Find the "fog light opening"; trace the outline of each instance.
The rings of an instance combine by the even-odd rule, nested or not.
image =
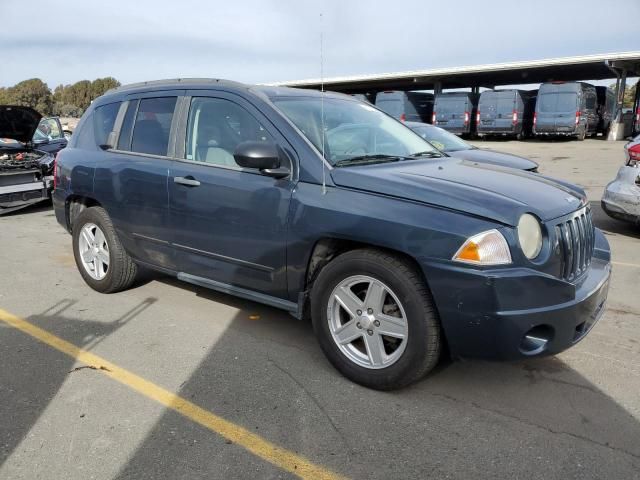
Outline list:
[[[553,328],[547,325],[539,325],[529,330],[525,335],[524,335],[520,345],[520,351],[526,355],[536,355],[544,351],[553,337]]]

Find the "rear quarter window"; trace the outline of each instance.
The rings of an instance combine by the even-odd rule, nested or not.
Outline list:
[[[114,126],[121,102],[117,102],[109,104],[103,105],[96,108],[93,115],[94,133],[95,141],[98,146],[106,144],[110,133],[113,131]]]
[[[386,99],[382,99],[376,102],[376,107],[388,114],[394,117],[399,117],[404,111],[403,101],[399,98],[390,98]]]

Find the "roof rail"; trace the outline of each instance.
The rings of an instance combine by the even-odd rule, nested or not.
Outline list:
[[[247,86],[239,82],[222,79],[206,78],[176,78],[172,79],[165,79],[133,83],[124,85],[108,90],[104,95],[119,92],[136,89],[141,87],[169,85],[178,83],[185,84],[222,84],[239,87],[245,87]]]

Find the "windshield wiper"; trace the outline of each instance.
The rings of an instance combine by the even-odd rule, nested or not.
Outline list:
[[[418,152],[414,154],[411,155],[411,158],[425,157],[430,158],[440,158],[446,156],[442,153],[433,151],[424,151],[422,152]]]
[[[394,155],[378,154],[372,154],[370,155],[363,155],[349,158],[338,161],[334,164],[335,167],[339,167],[351,165],[357,165],[378,163],[391,162],[397,161],[403,157]]]

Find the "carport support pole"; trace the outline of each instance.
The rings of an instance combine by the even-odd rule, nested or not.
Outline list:
[[[442,83],[440,82],[435,82],[434,87],[434,94],[436,95],[442,93]]]
[[[623,105],[626,82],[626,77],[627,73],[626,69],[619,70],[614,68],[609,65],[609,67],[616,75],[616,89],[615,93],[616,97],[616,103],[615,110],[608,134],[607,140],[612,141],[620,140],[624,138],[624,124],[622,112],[623,112]]]

